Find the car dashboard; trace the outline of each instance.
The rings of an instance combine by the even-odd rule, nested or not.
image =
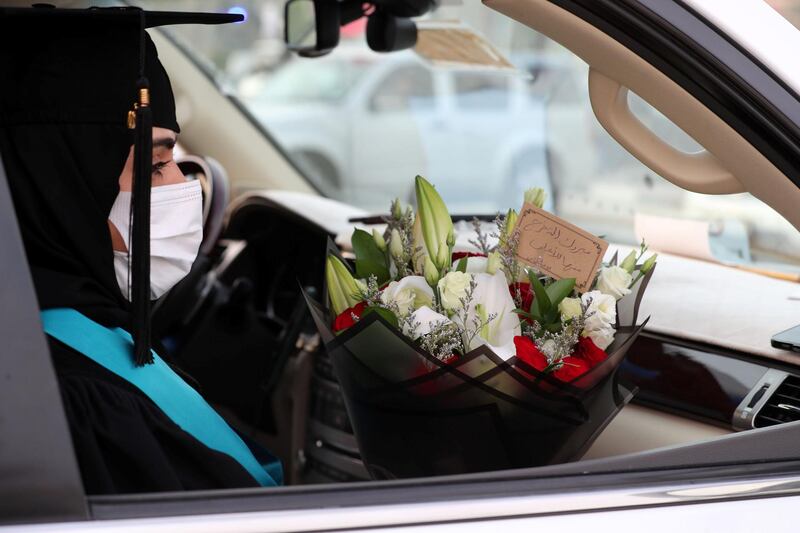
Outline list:
[[[300,484],[360,481],[370,479],[360,457],[334,372],[305,311],[304,293],[321,300],[323,296],[324,249],[336,236],[333,222],[344,215],[351,226],[353,216],[328,211],[330,225],[318,211],[313,221],[303,210],[256,192],[238,201],[230,211],[227,228],[215,251],[208,257],[206,271],[194,281],[196,299],[177,333],[167,334],[165,344],[171,346],[175,362],[197,381],[201,390],[234,424],[280,454],[288,471],[288,482]],[[637,391],[633,401],[606,429],[584,459],[592,459],[692,443],[743,430],[800,420],[800,370],[785,361],[705,342],[698,338],[682,338],[671,333],[662,316],[636,340],[616,378]],[[657,272],[651,292],[659,297],[659,274],[669,284],[669,272]],[[652,304],[642,313],[658,316]]]

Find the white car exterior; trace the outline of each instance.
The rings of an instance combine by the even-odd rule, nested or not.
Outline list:
[[[545,140],[545,102],[527,88],[528,78],[522,73],[473,70],[433,69],[410,51],[379,58],[362,51],[344,49],[319,60],[292,59],[263,84],[256,76],[244,80],[240,89],[247,106],[324,193],[374,211],[385,211],[387,195],[409,200],[412,195],[407,181],[399,182],[396,176],[421,174],[435,178],[441,195],[458,212],[483,211],[516,202],[526,188],[539,185],[551,192]],[[310,78],[317,82],[316,87],[303,88]]]

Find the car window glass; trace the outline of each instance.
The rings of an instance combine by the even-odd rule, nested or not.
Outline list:
[[[456,72],[453,76],[453,83],[456,106],[463,109],[503,109],[509,105],[509,77],[498,74],[482,72]]]
[[[770,207],[748,194],[714,196],[691,193],[671,184],[619,146],[597,122],[589,101],[586,63],[548,38],[477,3],[443,4],[429,19],[460,20],[487,38],[516,68],[516,72],[501,74],[488,70],[434,67],[409,51],[379,55],[367,49],[364,23],[343,27],[340,46],[325,58],[302,60],[286,52],[282,42],[282,1],[260,0],[248,11],[247,33],[236,27],[214,29],[213,36],[189,25],[167,30],[177,40],[192,43],[190,50],[215,67],[217,78],[229,88],[288,154],[328,196],[373,212],[384,212],[394,197],[406,202],[413,198],[411,183],[415,174],[427,176],[436,186],[453,212],[491,214],[518,206],[524,189],[542,185],[549,195],[548,209],[611,242],[637,244],[635,221],[638,215],[654,215],[680,220],[702,221],[712,228],[734,228],[730,245],[746,260],[762,266],[800,272],[800,234]],[[633,112],[658,135],[682,151],[695,152],[701,149],[692,139],[635,94],[628,95]]]
[[[356,63],[336,61],[337,60],[317,61],[296,57],[278,72],[259,70],[243,77],[238,86],[241,96],[248,99],[257,99],[275,105],[308,102],[323,102],[334,103],[344,97],[363,72],[362,66]]]
[[[430,109],[434,107],[434,81],[430,70],[419,65],[408,65],[398,67],[389,73],[378,85],[372,94],[369,106],[370,110],[378,113],[411,111],[412,110]]]

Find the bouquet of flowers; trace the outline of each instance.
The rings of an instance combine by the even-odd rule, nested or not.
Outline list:
[[[432,185],[418,175],[415,186],[418,212],[393,201],[385,232],[354,230],[351,243],[355,258],[353,271],[334,246],[329,246],[325,275],[328,309],[309,299],[309,305],[341,384],[346,405],[365,465],[376,479],[463,473],[543,465],[578,459],[632,395],[632,391],[617,382],[615,371],[644,324],[636,325],[639,302],[655,266],[656,255],[647,258],[644,244],[618,264],[616,256],[608,263],[602,263],[606,243],[540,209],[546,197],[542,189],[527,190],[522,211],[499,216],[488,233],[480,221],[473,220],[474,239],[469,240],[469,250],[457,250],[455,227],[444,203]],[[565,277],[563,272],[575,272],[579,277]]]

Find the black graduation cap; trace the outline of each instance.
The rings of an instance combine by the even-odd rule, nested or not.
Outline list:
[[[50,6],[37,6],[32,8],[0,8],[0,33],[20,35],[24,49],[18,64],[4,65],[4,75],[15,81],[0,88],[0,119],[3,123],[58,122],[125,124],[132,132],[134,151],[134,174],[132,196],[132,217],[130,242],[131,330],[134,340],[134,356],[137,366],[152,362],[150,347],[150,199],[152,156],[152,129],[154,125],[179,131],[175,113],[174,99],[167,75],[157,58],[157,52],[145,28],[178,24],[219,24],[243,21],[243,15],[234,14],[146,11],[133,7],[63,9]]]

